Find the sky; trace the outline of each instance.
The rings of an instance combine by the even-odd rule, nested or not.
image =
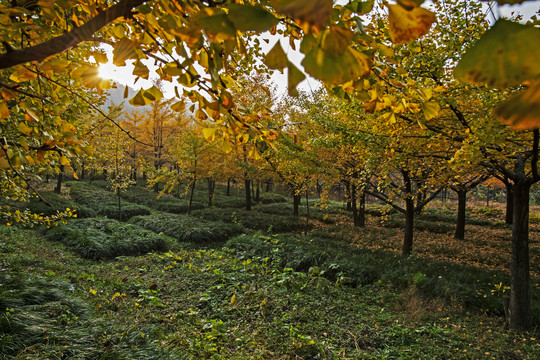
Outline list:
[[[135,89],[143,88],[146,89],[152,86],[152,78],[157,79],[157,74],[150,75],[150,80],[139,79],[135,84],[136,77],[132,75],[133,65],[131,64],[121,68],[117,67],[112,64],[112,47],[106,46],[106,49],[109,55],[109,63],[101,65],[100,70],[100,75],[105,78],[111,79],[123,85],[127,85]],[[536,13],[540,11],[540,0],[529,0],[519,5],[515,5],[493,6],[493,11],[490,15],[490,21],[494,22],[494,17],[511,17],[513,12],[522,13],[526,20]],[[303,69],[301,62],[304,56],[298,50],[292,49],[287,39],[282,38],[278,40],[277,36],[272,36],[267,32],[260,35],[261,39],[269,41],[261,41],[263,50],[266,54],[279,40],[290,61],[300,69]],[[283,73],[275,70],[272,80],[275,84],[277,88],[277,93],[285,93],[287,88],[287,70]],[[317,80],[311,77],[307,76],[306,80],[299,84],[298,88],[309,92],[322,86]],[[174,85],[170,84],[164,83],[164,92],[165,97],[174,97]],[[337,3],[347,3],[347,0],[338,0]],[[488,2],[486,2],[486,12]],[[146,64],[151,66],[151,62]]]

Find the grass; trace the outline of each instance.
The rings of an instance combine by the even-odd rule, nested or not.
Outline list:
[[[366,228],[354,228],[343,203],[332,203],[310,210],[310,228],[307,236],[303,235],[306,222],[303,216],[294,219],[290,203],[257,205],[252,212],[231,208],[199,209],[191,216],[161,212],[135,217],[127,224],[108,219],[71,220],[66,226],[74,233],[85,230],[93,239],[118,236],[120,242],[131,232],[138,240],[143,232],[166,239],[163,233],[182,241],[169,242],[170,250],[165,253],[142,253],[138,256],[116,256],[110,261],[99,261],[81,257],[67,241],[49,241],[53,234],[11,227],[0,227],[0,359],[55,358],[127,359],[428,359],[536,359],[540,357],[539,333],[516,333],[505,330],[501,296],[507,292],[510,245],[510,228],[499,225],[499,216],[472,211],[464,241],[453,240],[452,210],[429,211],[417,219],[429,225],[415,232],[414,255],[405,259],[399,255],[403,234],[400,227],[381,227],[378,214],[386,211],[371,204]],[[540,326],[540,243],[531,234],[531,267],[534,322]],[[83,236],[73,235],[71,244],[79,244]],[[401,221],[396,214],[388,214],[390,221]],[[231,202],[242,201],[242,197],[231,197]]]
[[[191,215],[210,221],[222,221],[240,225],[246,228],[254,230],[260,230],[268,232],[292,232],[303,231],[306,226],[305,220],[298,217],[292,216],[292,212],[288,215],[280,215],[264,213],[256,211],[248,211],[241,209],[219,208],[209,208],[205,209],[193,211]]]
[[[130,222],[158,233],[162,233],[182,242],[192,242],[196,244],[224,241],[235,235],[237,235],[243,232],[243,228],[237,224],[225,223],[221,221],[205,221],[192,216],[161,213],[147,216],[139,216],[131,219]]]
[[[153,251],[163,251],[169,248],[171,240],[166,236],[158,234],[144,229],[136,225],[130,224],[120,223],[116,220],[103,218],[95,218],[76,221],[71,221],[67,224],[61,225],[51,229],[44,229],[47,239],[60,242],[67,246],[83,258],[99,260],[114,258],[120,256],[132,256],[144,254]]]
[[[32,197],[27,203],[17,203],[16,206],[20,208],[24,208],[29,210],[34,213],[46,216],[56,215],[58,213],[65,212],[67,208],[74,210],[78,218],[87,218],[96,216],[95,211],[83,205],[79,205],[65,197],[57,194],[52,191],[39,191],[40,196],[50,204],[50,206],[43,202],[37,197]]]
[[[11,263],[11,269],[1,275],[11,277],[11,282],[0,289],[0,299],[10,308],[9,321],[23,326],[8,332],[3,327],[0,337],[3,358],[59,358],[63,357],[107,359],[169,359],[370,359],[393,358],[420,359],[445,358],[462,359],[538,358],[540,348],[534,334],[516,334],[503,330],[502,320],[470,309],[456,302],[446,303],[422,294],[417,285],[424,281],[421,276],[408,272],[408,280],[403,289],[383,279],[367,285],[351,286],[324,276],[322,270],[298,271],[282,266],[280,256],[259,256],[236,250],[175,248],[169,253],[117,258],[114,262],[94,262],[73,257],[61,247],[54,247],[35,231],[0,228],[4,245],[0,254],[0,264]],[[9,299],[26,299],[25,293],[52,299],[41,294],[53,288],[56,300],[40,300],[42,305],[25,305],[23,301]],[[300,246],[308,246],[310,241],[282,234],[278,238],[278,254],[287,249],[286,242],[300,241]],[[259,240],[274,241],[276,237],[258,234]],[[323,239],[313,241],[316,249],[323,249]],[[31,338],[25,329],[31,329],[37,335]],[[55,307],[62,301],[72,307]],[[340,244],[330,243],[326,247],[333,248]],[[17,275],[15,269],[26,270]]]
[[[119,219],[126,220],[134,216],[141,215],[149,215],[150,211],[148,207],[124,201],[121,204],[122,211],[119,213],[116,195],[106,190],[83,182],[67,182],[66,185],[69,186],[71,198],[77,203],[88,207],[92,209],[102,216],[114,219]]]

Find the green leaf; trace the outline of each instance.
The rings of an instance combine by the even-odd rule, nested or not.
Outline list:
[[[369,13],[373,8],[374,4],[374,0],[355,0],[344,6],[353,12],[362,15]]]
[[[405,43],[416,39],[426,34],[435,20],[435,14],[427,9],[420,7],[415,7],[410,10],[408,10],[399,5],[387,5],[389,12],[389,34],[392,41],[395,44]]]
[[[499,105],[495,112],[496,116],[500,118],[502,122],[517,130],[526,130],[540,128],[540,80],[538,80],[528,88],[522,91],[515,96]]]
[[[371,61],[368,56],[350,47],[349,46],[342,56],[334,56],[329,54],[317,47],[308,52],[302,62],[303,67],[307,73],[320,80],[331,83],[341,84],[368,74],[370,71]]]
[[[533,79],[540,74],[540,29],[530,26],[520,24],[503,19],[499,19],[497,23],[482,36],[462,57],[455,70],[455,76],[473,83],[485,83],[493,87],[502,88],[519,84],[526,80]]]
[[[277,22],[277,19],[260,5],[238,4],[230,4],[228,16],[237,29],[244,32],[247,31],[263,32],[274,27]]]
[[[331,55],[338,56],[342,56],[347,49],[353,37],[353,33],[348,29],[336,26],[333,26],[325,32],[322,38],[321,48],[327,53]]]
[[[226,13],[221,14],[208,16],[200,18],[198,21],[201,27],[205,29],[208,35],[212,35],[220,39],[233,38],[236,33],[236,29],[234,25],[230,20]]]
[[[293,64],[290,62],[288,62],[288,92],[290,96],[296,96],[298,93],[296,89],[297,85],[306,78],[304,74]]]
[[[333,7],[333,0],[279,0],[276,7],[279,13],[290,17],[297,20],[302,25],[307,25],[308,27],[312,26],[316,28],[321,29],[326,22],[330,17]],[[303,26],[304,30],[310,30],[307,27],[307,29]]]
[[[426,119],[426,120],[430,120],[438,116],[438,115],[440,111],[440,106],[437,102],[431,101],[427,101],[429,102],[424,102],[422,105],[422,110]]]
[[[263,61],[270,69],[274,69],[283,70],[287,66],[288,60],[286,55],[282,48],[279,39],[273,47],[263,59]]]

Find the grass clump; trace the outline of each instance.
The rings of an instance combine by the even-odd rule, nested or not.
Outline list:
[[[237,209],[233,210],[228,208],[208,208],[205,209],[193,211],[192,215],[206,220],[215,221],[223,221],[241,225],[246,228],[256,230],[260,230],[268,232],[295,232],[304,230],[306,226],[305,220],[297,217],[292,216],[292,212],[288,215],[281,215],[269,214],[256,211],[248,211],[241,209]]]
[[[269,258],[274,262],[278,263],[280,267],[290,268],[297,272],[316,273],[332,281],[357,286],[371,284],[377,281],[381,277],[377,266],[368,259],[365,254],[357,253],[350,255],[350,249],[337,243],[329,244],[326,239],[300,237],[292,234],[283,234],[272,236],[266,236],[259,233],[253,235],[241,235],[228,241],[226,245],[229,249],[247,256],[252,256],[264,258]]]
[[[69,182],[65,184],[68,185],[70,189],[70,196],[76,203],[84,205],[96,211],[98,215],[114,219],[118,219],[125,220],[138,215],[146,215],[150,214],[150,210],[145,206],[124,201],[122,201],[121,206],[122,211],[119,212],[116,195],[108,191],[98,187],[81,182]]]
[[[42,198],[51,205],[50,206],[36,196],[31,197],[28,202],[18,203],[11,204],[16,208],[21,209],[27,209],[33,213],[45,216],[50,216],[65,212],[68,208],[74,212],[78,218],[96,217],[96,212],[88,207],[83,205],[79,205],[67,198],[59,195],[51,191],[40,191],[39,193]]]
[[[204,243],[218,241],[224,241],[243,232],[242,225],[227,223],[220,221],[205,221],[192,216],[162,213],[148,216],[139,216],[130,220],[130,222],[152,231],[165,234],[179,241],[183,242]]]
[[[311,274],[315,272],[333,282],[355,287],[370,284],[382,286],[387,285],[402,291],[412,288],[422,296],[432,299],[439,299],[449,303],[458,303],[467,308],[500,316],[504,315],[500,284],[509,284],[509,276],[505,272],[485,270],[457,264],[433,261],[415,257],[406,258],[389,251],[353,247],[329,237],[316,237],[306,238],[288,234],[266,236],[259,233],[254,235],[242,235],[229,240],[226,246],[234,252],[247,257],[268,258],[280,266]],[[535,321],[540,323],[540,291],[534,290],[532,303]]]
[[[157,234],[142,228],[136,225],[121,223],[112,219],[96,218],[94,219],[86,219],[71,221],[67,224],[58,226],[52,229],[48,229],[46,233],[47,239],[61,242],[70,248],[81,257],[94,260],[109,259],[120,256],[130,256],[139,255],[155,251],[163,251],[169,248],[170,240],[167,236]]]

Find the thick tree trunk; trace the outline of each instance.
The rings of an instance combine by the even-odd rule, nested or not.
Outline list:
[[[414,202],[410,197],[405,200],[406,204],[406,217],[404,233],[404,239],[402,251],[402,255],[407,256],[412,253],[413,242],[414,226],[414,219],[415,215]]]
[[[464,240],[465,236],[466,212],[466,198],[467,190],[459,189],[460,190],[455,190],[458,196],[458,203],[457,220],[455,234],[455,238],[459,240]]]
[[[293,215],[295,216],[299,216],[299,208],[301,200],[301,194],[297,194],[296,191],[293,191]]]
[[[514,185],[509,182],[505,184],[506,188],[506,210],[505,223],[509,225],[513,224],[514,212],[514,203],[513,186]]]
[[[60,167],[60,171],[58,174],[58,176],[56,186],[54,190],[55,193],[60,194],[62,186],[63,178],[64,165],[61,165]]]
[[[245,181],[244,179],[245,189],[245,203],[246,201],[245,207],[247,211],[251,211],[251,185],[251,181],[247,179]]]
[[[512,238],[511,284],[510,305],[510,320],[509,325],[511,329],[518,330],[529,330],[533,326],[531,314],[530,291],[529,256],[528,219],[529,221],[529,199],[530,185],[525,182],[516,182],[513,187],[514,197],[514,212]]]

